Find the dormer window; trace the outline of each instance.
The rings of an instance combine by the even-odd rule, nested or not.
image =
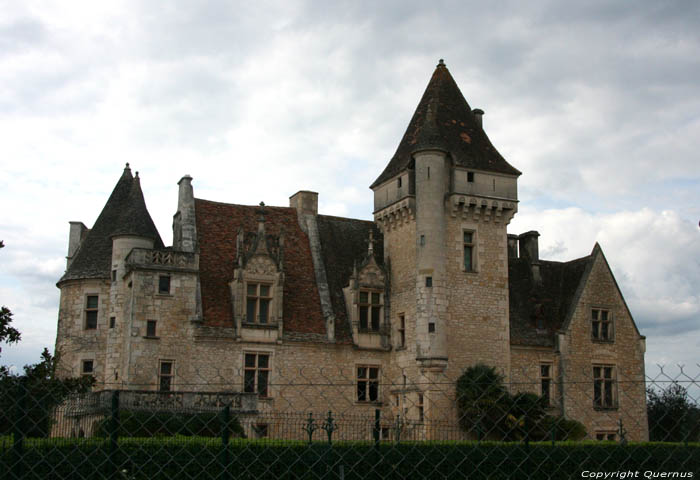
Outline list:
[[[380,323],[382,307],[382,295],[380,291],[364,290],[360,290],[359,295],[360,295],[358,307],[359,309],[359,327],[360,331],[369,331],[378,332],[380,328]]]
[[[271,288],[271,284],[255,283],[247,283],[246,315],[246,322],[251,323],[268,324],[270,315]]]

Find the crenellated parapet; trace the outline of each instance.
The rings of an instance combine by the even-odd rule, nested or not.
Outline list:
[[[374,213],[374,219],[379,228],[384,232],[387,232],[401,228],[404,225],[415,221],[416,203],[415,195],[405,197],[401,200],[381,210]]]
[[[492,199],[466,195],[452,195],[449,201],[450,213],[452,218],[456,218],[469,219],[475,222],[486,223],[501,223],[507,226],[517,211],[517,202],[508,200]]]

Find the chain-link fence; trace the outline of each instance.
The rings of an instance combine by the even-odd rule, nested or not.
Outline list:
[[[310,367],[282,376],[258,362],[238,373],[238,383],[225,382],[217,370],[196,373],[202,378],[182,376],[175,368],[158,367],[153,384],[93,383],[91,377],[74,378],[66,373],[59,379],[4,376],[0,381],[0,478],[507,478],[634,478],[676,478],[700,475],[700,377],[682,368],[660,368],[645,379],[630,377],[605,365],[595,365],[565,382],[542,366],[535,376],[510,371],[509,380],[495,369],[479,364],[464,371],[456,381],[439,374],[389,377],[371,364],[344,368]]]

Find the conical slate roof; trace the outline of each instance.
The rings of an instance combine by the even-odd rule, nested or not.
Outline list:
[[[67,280],[91,278],[109,278],[111,268],[112,246],[112,235],[133,235],[154,239],[154,248],[164,248],[162,240],[148,212],[140,185],[139,176],[133,177],[128,164],[94,225],[81,244],[66,272],[59,282]]]
[[[424,149],[433,148],[448,152],[453,158],[456,165],[474,169],[514,175],[520,175],[519,171],[509,164],[494,147],[477,121],[470,107],[444,63],[441,59],[433,74],[421,100],[395,153],[386,168],[370,187],[372,188],[390,179],[409,166],[414,152]]]

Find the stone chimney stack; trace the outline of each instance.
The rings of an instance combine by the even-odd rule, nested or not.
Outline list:
[[[310,214],[314,215],[318,215],[318,193],[316,192],[302,190],[298,192],[290,197],[290,207],[295,208],[298,215]]]
[[[526,258],[530,260],[530,262],[539,262],[538,243],[538,237],[541,235],[536,231],[528,231],[518,236],[519,246],[520,258]]]
[[[178,209],[173,221],[173,246],[175,250],[187,252],[196,252],[197,242],[194,199],[192,183],[192,177],[188,175],[184,175],[178,183],[179,187],[178,198]]]
[[[478,125],[483,129],[483,116],[485,112],[481,109],[477,108],[478,109],[473,109],[472,112],[473,113],[475,118]]]
[[[509,259],[514,258],[518,258],[518,235],[508,234],[507,237],[508,257]]]
[[[69,222],[70,226],[69,235],[69,242],[67,258],[67,269],[70,264],[81,243],[89,231],[85,225],[82,222],[74,221]]]

